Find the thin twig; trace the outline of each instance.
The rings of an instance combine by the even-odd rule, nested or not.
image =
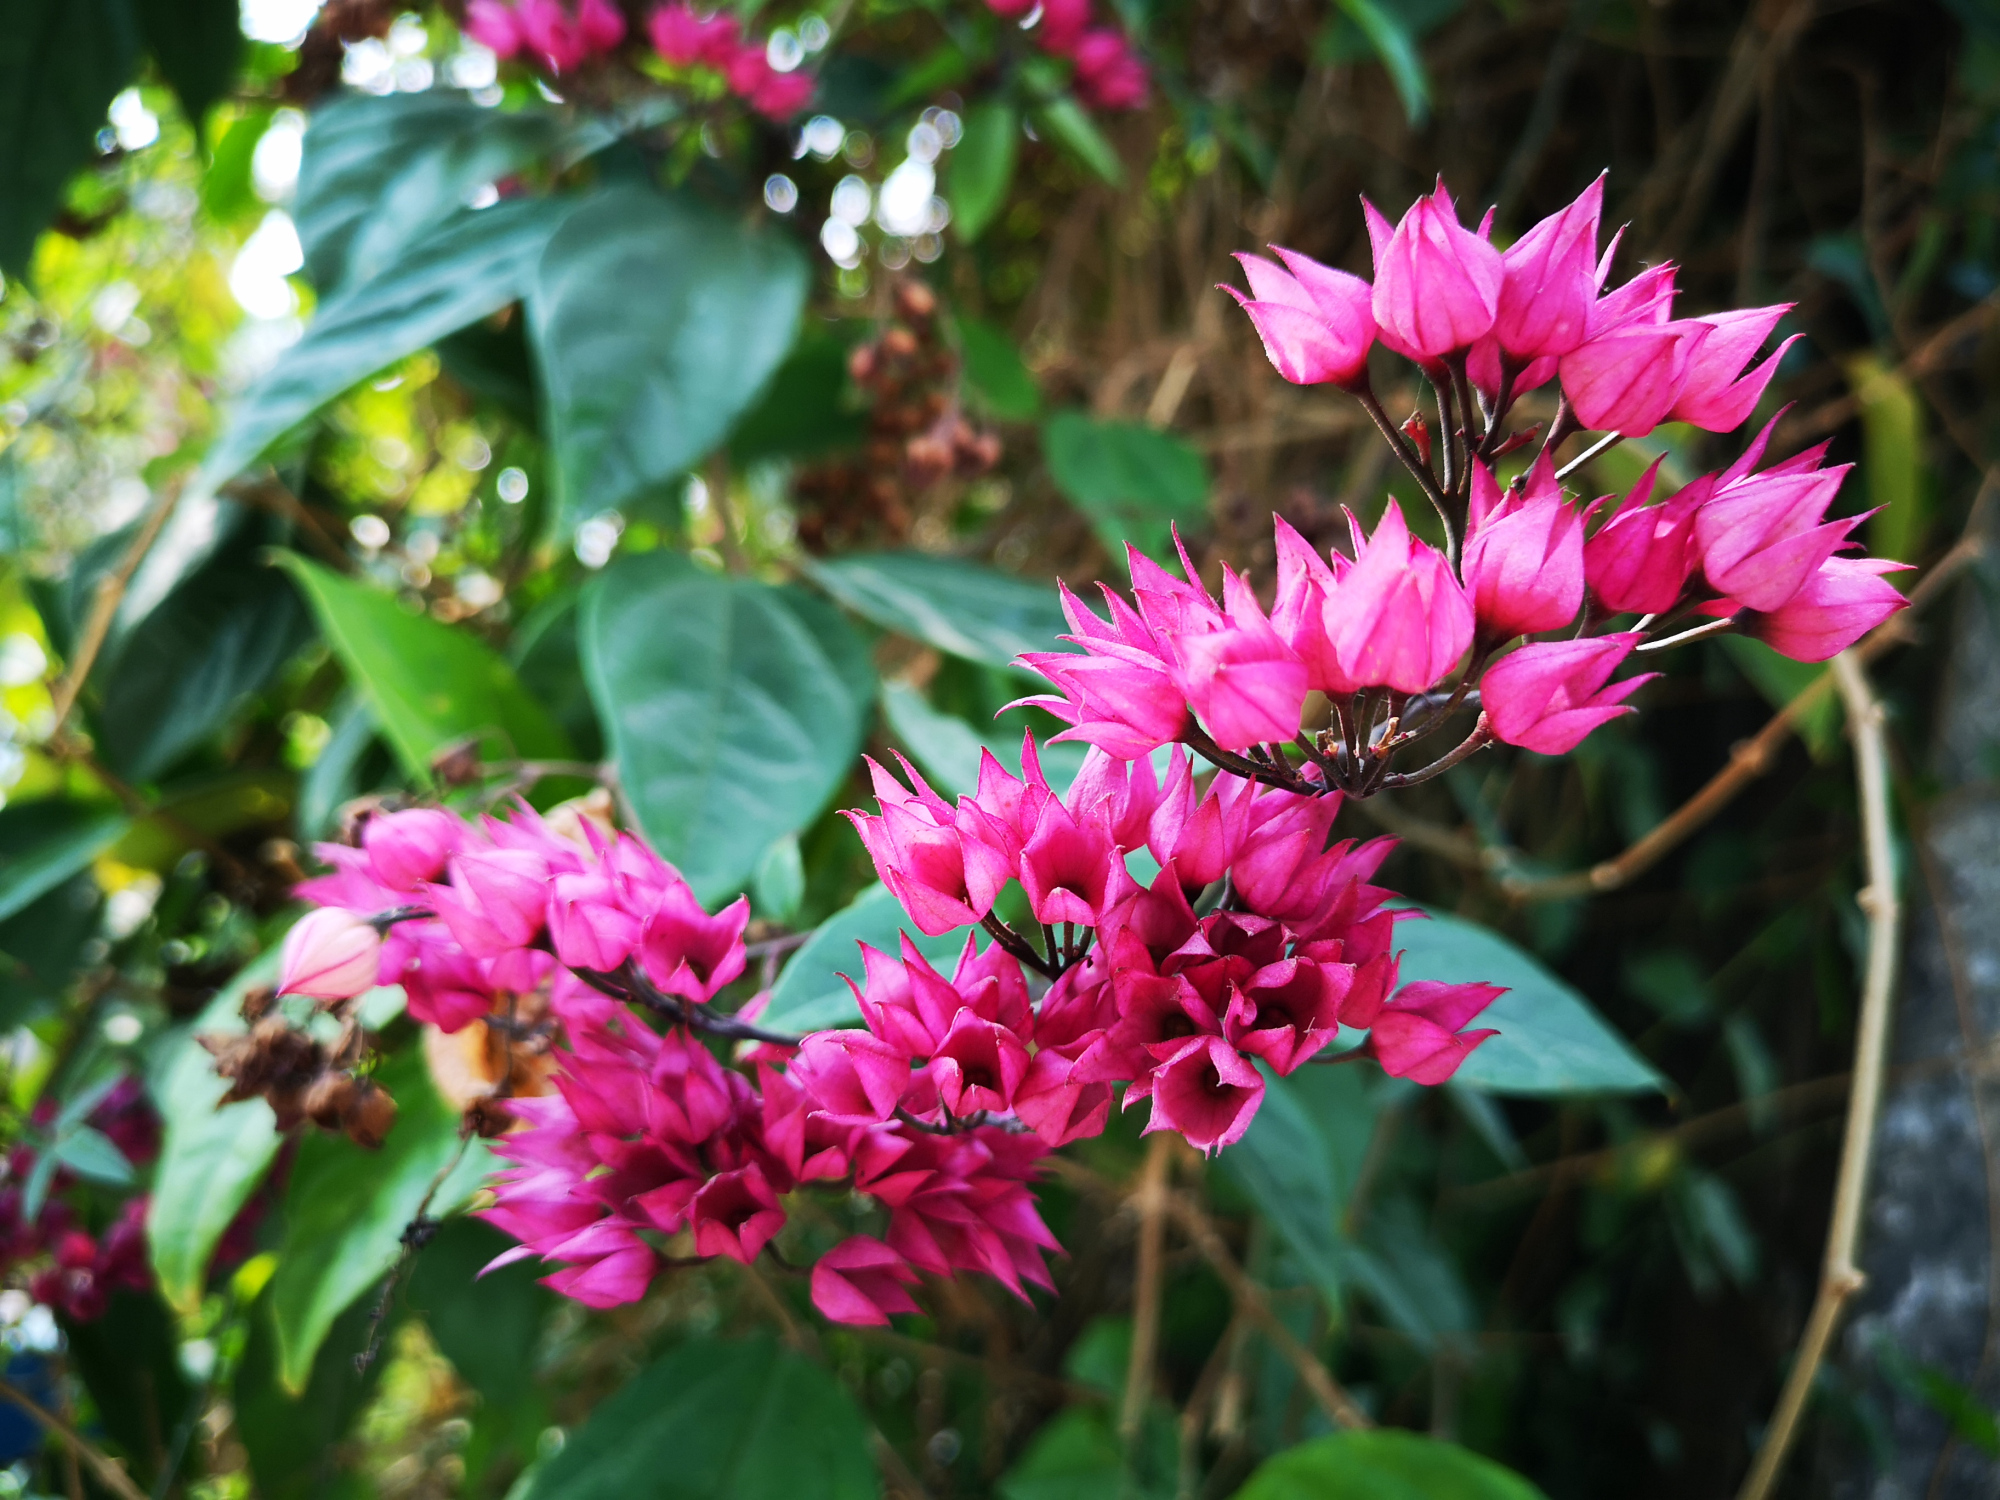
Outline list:
[[[1137,1437],[1153,1387],[1163,1286],[1162,1269],[1168,1176],[1171,1164],[1171,1135],[1156,1134],[1149,1146],[1132,1204],[1139,1215],[1134,1294],[1134,1324],[1119,1429],[1128,1445]]]
[[[41,1405],[11,1382],[0,1377],[0,1396],[24,1409],[62,1440],[70,1452],[87,1464],[98,1481],[122,1500],[149,1500],[120,1465],[84,1438],[75,1427]]]
[[[48,739],[57,741],[103,645],[132,577],[176,508],[185,485],[178,477],[167,484],[115,568],[97,582],[91,608],[74,657],[52,693],[54,720]]]
[[[1869,883],[1856,898],[1869,918],[1867,951],[1848,1116],[1820,1287],[1777,1407],[1737,1500],[1765,1500],[1776,1482],[1816,1374],[1841,1313],[1866,1280],[1856,1263],[1866,1185],[1882,1089],[1890,1003],[1898,948],[1900,905],[1896,889],[1889,817],[1889,788],[1884,711],[1854,653],[1846,651],[1834,659],[1832,674],[1842,695],[1853,737],[1864,835],[1864,863]]]
[[[1175,1193],[1169,1197],[1169,1211],[1229,1289],[1238,1311],[1258,1327],[1292,1366],[1320,1408],[1338,1427],[1368,1428],[1375,1424],[1313,1353],[1303,1346],[1272,1310],[1266,1291],[1243,1271],[1229,1251],[1218,1230],[1199,1206],[1185,1194]]]

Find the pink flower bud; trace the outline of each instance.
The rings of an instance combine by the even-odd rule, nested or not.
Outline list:
[[[1490,642],[1560,629],[1573,621],[1582,601],[1584,581],[1583,516],[1564,499],[1546,450],[1535,464],[1525,490],[1509,489],[1503,497],[1486,466],[1474,465],[1472,506],[1477,516],[1466,542],[1461,570],[1482,638]]]
[[[1499,349],[1517,361],[1565,354],[1585,340],[1591,308],[1596,299],[1596,245],[1604,183],[1601,175],[1571,204],[1535,225],[1502,255],[1503,278],[1493,328]]]
[[[1500,987],[1482,983],[1454,984],[1423,981],[1408,984],[1379,1012],[1365,1047],[1390,1077],[1408,1077],[1419,1083],[1435,1086],[1448,1080],[1477,1046],[1498,1032],[1491,1029],[1464,1031],[1460,1030],[1505,990]]]
[[[1057,56],[1072,56],[1083,41],[1089,28],[1091,13],[1091,0],[1043,0],[1040,19],[1034,33],[1037,43],[1044,51]]]
[[[1305,668],[1307,689],[1330,693],[1347,691],[1325,624],[1325,607],[1350,564],[1338,553],[1325,558],[1280,516],[1273,516],[1277,558],[1277,583],[1271,625]]]
[[[1172,641],[1179,686],[1212,738],[1224,749],[1239,750],[1270,740],[1288,741],[1297,734],[1307,686],[1305,669],[1267,621],[1249,588],[1234,572],[1225,570],[1228,624],[1218,629],[1189,634]]]
[[[1770,613],[1747,612],[1742,619],[1743,630],[1788,657],[1803,662],[1823,662],[1847,648],[1909,602],[1881,575],[1909,566],[1885,559],[1832,557],[1825,562],[1796,594]]]
[[[648,34],[657,53],[670,64],[681,67],[701,64],[720,69],[734,56],[741,29],[735,17],[724,10],[707,16],[699,15],[687,4],[673,3],[655,10],[648,20]]]
[[[1080,99],[1090,108],[1109,111],[1139,109],[1149,101],[1149,77],[1145,66],[1135,54],[1122,34],[1110,28],[1093,28],[1079,41],[1075,53],[1074,89]]]
[[[863,1031],[828,1031],[805,1036],[790,1076],[802,1088],[831,1123],[839,1125],[867,1125],[891,1118],[910,1084],[909,1055]]]
[[[748,102],[757,113],[771,120],[781,122],[798,113],[812,98],[816,85],[813,75],[800,71],[780,73],[774,71],[757,86],[748,97]]]
[[[296,994],[323,1001],[342,1001],[357,997],[376,986],[383,942],[372,925],[339,908],[323,907],[307,913],[287,933],[282,950],[279,995]]]
[[[438,809],[418,808],[372,816],[362,828],[362,847],[367,855],[372,873],[383,886],[398,892],[413,892],[425,881],[434,880],[444,869],[447,861],[465,842],[467,827],[458,817]]]
[[[1790,337],[1756,369],[1743,373],[1746,364],[1793,303],[1714,314],[1693,320],[1713,329],[1691,359],[1684,388],[1670,416],[1712,432],[1730,431],[1741,425],[1751,415],[1787,351],[1800,335]]]
[[[657,908],[646,920],[640,933],[636,954],[640,966],[660,991],[702,1004],[743,973],[747,960],[741,937],[749,919],[749,901],[744,896],[714,915],[708,914],[683,882],[669,887]]]
[[[1410,536],[1397,502],[1391,499],[1373,536],[1363,543],[1358,523],[1353,522],[1358,556],[1325,606],[1324,621],[1343,680],[1343,692],[1380,685],[1411,693],[1427,690],[1451,670],[1472,642],[1474,610],[1441,553]]]
[[[549,893],[548,928],[556,959],[570,968],[602,972],[614,971],[629,957],[640,938],[641,918],[625,908],[617,882],[599,873],[567,873],[554,876]]]
[[[785,1216],[775,1193],[758,1165],[753,1162],[738,1169],[716,1173],[694,1194],[686,1217],[694,1232],[696,1253],[706,1256],[722,1255],[748,1265],[785,1224]]]
[[[1694,517],[1712,488],[1704,482],[1690,485],[1660,505],[1649,504],[1661,461],[1657,458],[1630,492],[1616,514],[1584,546],[1585,581],[1599,606],[1609,613],[1661,614],[1672,608],[1680,598],[1695,564],[1691,535]]]
[[[1823,520],[1851,465],[1824,470],[1813,467],[1825,450],[1823,445],[1758,474],[1747,470],[1760,455],[1772,429],[1768,427],[1748,452],[1715,481],[1713,492],[1694,517],[1694,542],[1706,580],[1717,592],[1765,614],[1779,609],[1841,547],[1864,516]]]
[[[514,10],[501,0],[468,0],[462,27],[464,34],[503,60],[516,57],[526,44]]]
[[[1486,670],[1481,680],[1482,704],[1492,731],[1503,742],[1551,755],[1569,752],[1600,724],[1633,710],[1622,701],[1655,674],[1643,674],[1606,687],[1607,679],[1641,639],[1635,631],[1593,638],[1525,645]]]
[[[1645,436],[1668,417],[1685,386],[1691,362],[1713,330],[1707,323],[1682,321],[1657,323],[1635,322],[1591,338],[1558,361],[1563,391],[1581,428],[1593,431],[1615,431],[1629,437]]]
[[[1373,315],[1383,344],[1420,364],[1433,365],[1443,356],[1469,347],[1493,327],[1504,274],[1500,253],[1485,239],[1460,225],[1452,200],[1440,179],[1433,195],[1418,199],[1394,230],[1364,198],[1364,214],[1374,251]]]
[[[890,1313],[912,1313],[920,1310],[905,1288],[918,1282],[918,1275],[898,1253],[877,1239],[859,1235],[848,1238],[822,1256],[812,1269],[811,1294],[815,1307],[831,1321],[853,1325],[887,1326]]]
[[[1251,254],[1238,254],[1252,289],[1251,299],[1225,284],[1219,287],[1238,301],[1255,325],[1271,363],[1286,380],[1299,385],[1330,383],[1352,388],[1365,384],[1368,354],[1376,334],[1370,285],[1360,279],[1289,251],[1278,249],[1288,271]]]

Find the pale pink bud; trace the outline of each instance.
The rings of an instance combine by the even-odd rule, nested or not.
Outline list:
[[[1546,452],[1538,459],[1525,490],[1510,489],[1503,497],[1485,465],[1476,463],[1473,476],[1474,505],[1482,512],[1465,545],[1461,571],[1480,631],[1489,643],[1559,629],[1571,623],[1582,603],[1584,579],[1583,516],[1565,501]]]
[[[1882,558],[1828,558],[1799,591],[1776,610],[1768,613],[1746,612],[1740,622],[1745,632],[1763,641],[1783,655],[1802,662],[1823,662],[1853,644],[1908,602],[1882,575],[1909,566]]]
[[[1684,387],[1693,358],[1713,330],[1709,324],[1688,321],[1654,323],[1634,322],[1595,337],[1560,358],[1559,367],[1564,395],[1583,430],[1615,431],[1629,437],[1645,436],[1670,414]]]
[[[1250,299],[1225,284],[1220,288],[1236,299],[1252,319],[1271,362],[1285,380],[1302,385],[1329,383],[1355,388],[1365,383],[1368,353],[1375,336],[1371,288],[1362,280],[1284,249],[1277,249],[1289,271],[1253,255],[1238,254],[1253,291]]]
[[[1567,353],[1586,338],[1589,314],[1596,299],[1596,245],[1604,183],[1601,175],[1573,203],[1535,225],[1502,255],[1503,278],[1492,332],[1501,350],[1518,361]]]
[[[341,909],[326,907],[309,912],[289,929],[282,947],[279,995],[296,994],[323,1001],[344,1001],[365,993],[376,986],[383,940],[371,924]]]
[[[1691,532],[1695,515],[1712,488],[1704,481],[1687,487],[1660,505],[1649,504],[1662,459],[1656,459],[1631,491],[1617,513],[1584,546],[1585,581],[1598,604],[1609,613],[1659,614],[1670,610],[1680,598],[1695,564]]]
[[[1599,725],[1633,710],[1622,701],[1655,674],[1646,674],[1605,686],[1611,674],[1630,653],[1641,637],[1634,631],[1593,638],[1525,645],[1484,672],[1480,685],[1485,716],[1495,736],[1504,742],[1549,755],[1568,753]]]
[[[1792,335],[1757,368],[1742,374],[1747,363],[1793,303],[1715,314],[1692,320],[1710,326],[1713,330],[1691,359],[1684,388],[1670,416],[1712,432],[1730,431],[1742,424],[1754,410],[1788,349],[1801,335]]]
[[[1401,692],[1423,692],[1444,677],[1464,654],[1475,630],[1472,606],[1441,553],[1410,536],[1398,505],[1392,498],[1373,536],[1363,544],[1355,523],[1358,556],[1325,606],[1324,621],[1347,693],[1361,687],[1386,686]]]
[[[1435,364],[1441,357],[1472,345],[1493,327],[1503,278],[1501,255],[1487,240],[1460,225],[1451,199],[1441,180],[1431,196],[1418,199],[1394,230],[1364,198],[1364,214],[1374,251],[1373,317],[1384,345],[1422,364]]]

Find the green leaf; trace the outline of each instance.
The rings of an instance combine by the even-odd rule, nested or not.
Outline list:
[[[568,200],[518,199],[475,212],[461,212],[435,226],[409,246],[376,277],[348,283],[319,307],[302,338],[230,410],[224,431],[206,457],[195,483],[213,490],[257,459],[274,441],[367,376],[520,298],[533,266],[570,205]]]
[[[1501,1094],[1536,1096],[1665,1090],[1664,1079],[1574,990],[1529,955],[1494,932],[1463,919],[1433,912],[1428,919],[1398,922],[1395,942],[1405,951],[1399,971],[1402,981],[1485,982],[1509,987],[1472,1025],[1500,1031],[1475,1050],[1455,1075],[1455,1082]]]
[[[1045,458],[1058,489],[1090,519],[1103,545],[1116,558],[1122,558],[1126,541],[1157,558],[1172,553],[1171,526],[1194,523],[1205,517],[1209,479],[1204,461],[1197,452],[1174,437],[1137,423],[1097,420],[1071,410],[1051,416],[1042,427]]]
[[[167,1455],[163,1449],[181,1423],[199,1415],[188,1408],[192,1394],[179,1362],[180,1340],[173,1319],[156,1294],[120,1288],[112,1293],[103,1315],[87,1322],[61,1318],[71,1363],[91,1395],[99,1419],[129,1464],[164,1493],[156,1467]]]
[[[0,272],[20,277],[29,264],[37,238],[60,207],[71,175],[94,159],[97,132],[105,126],[109,103],[131,78],[138,63],[137,34],[125,0],[0,0],[0,34],[8,39],[0,51]]]
[[[9,804],[0,808],[0,919],[11,917],[79,872],[127,831],[132,820],[119,809],[67,800],[44,800]]]
[[[526,1484],[518,1500],[873,1500],[880,1492],[865,1421],[844,1389],[820,1367],[764,1338],[741,1343],[692,1339],[641,1372],[600,1405]]]
[[[83,946],[97,930],[102,899],[94,874],[86,868],[0,922],[0,1029],[10,1029],[33,1020],[57,1002],[80,963]]]
[[[108,1137],[90,1125],[78,1124],[59,1132],[49,1148],[49,1156],[63,1168],[87,1180],[116,1186],[130,1183],[134,1176],[131,1163]]]
[[[135,0],[134,9],[146,47],[180,100],[185,115],[200,137],[210,106],[229,91],[244,50],[239,0]]]
[[[1921,560],[1931,518],[1925,463],[1925,428],[1923,403],[1908,376],[1889,368],[1875,355],[1862,355],[1848,361],[1848,374],[1860,412],[1863,434],[1862,476],[1867,486],[1867,503],[1876,509],[1866,522],[1869,551],[1874,555],[1912,563]]]
[[[457,91],[438,89],[378,96],[355,92],[338,94],[315,111],[303,142],[294,216],[311,275],[324,296],[345,284],[369,280],[389,269],[411,243],[463,208],[469,193],[512,174],[538,156],[553,152],[573,131],[554,110],[537,107],[508,112],[482,108]]]
[[[356,1500],[375,1493],[374,1487],[360,1488],[343,1469],[354,1460],[340,1442],[360,1416],[390,1360],[378,1357],[365,1371],[357,1371],[354,1358],[368,1337],[371,1309],[365,1304],[352,1307],[338,1322],[314,1363],[303,1393],[288,1390],[279,1377],[279,1342],[271,1311],[274,1298],[268,1289],[247,1316],[248,1334],[230,1393],[235,1430],[244,1444],[257,1500]],[[393,1333],[395,1310],[383,1333],[385,1339]]]
[[[867,429],[861,413],[848,405],[847,343],[829,333],[809,333],[801,338],[774,375],[762,395],[737,423],[729,439],[730,456],[738,463],[774,458],[802,458],[860,443]]]
[[[677,476],[717,446],[756,399],[793,345],[809,280],[805,259],[789,240],[722,216],[687,195],[668,196],[630,183],[605,189],[585,200],[547,245],[529,299],[529,326],[538,356],[564,515],[574,522],[591,510],[616,506]]]
[[[217,1107],[228,1083],[215,1073],[213,1057],[194,1040],[201,1031],[242,1031],[239,1009],[246,989],[275,979],[280,953],[275,947],[237,974],[172,1045],[153,1079],[151,1090],[165,1122],[161,1150],[154,1172],[147,1231],[151,1261],[163,1296],[177,1311],[190,1316],[199,1309],[215,1247],[243,1205],[262,1182],[283,1141],[268,1103],[257,1098]]]
[[[860,1024],[860,1011],[841,975],[862,981],[864,972],[858,944],[864,942],[893,956],[900,952],[899,935],[906,933],[927,959],[949,975],[965,945],[967,928],[935,938],[915,930],[896,897],[879,882],[866,888],[850,905],[828,918],[785,964],[758,1024],[777,1031],[799,1033]]]
[[[1040,410],[1040,390],[1011,339],[993,325],[963,317],[958,324],[966,384],[975,404],[1002,421],[1032,421]]]
[[[797,914],[805,896],[806,881],[801,848],[796,835],[788,835],[773,842],[764,853],[754,873],[752,885],[753,904],[759,915],[775,921],[789,923]]]
[[[1464,1448],[1404,1430],[1387,1428],[1326,1435],[1267,1459],[1235,1494],[1235,1500],[1542,1500],[1542,1492],[1519,1475]]]
[[[622,559],[591,584],[584,597],[581,638],[584,670],[624,786],[655,849],[681,870],[703,902],[715,902],[745,885],[770,842],[811,824],[849,774],[859,750],[874,682],[867,651],[852,629],[824,602],[799,590],[704,571],[677,554],[653,553]]]
[[[367,789],[363,779],[367,770],[369,753],[378,747],[376,720],[366,700],[351,687],[346,687],[325,714],[331,735],[315,760],[299,779],[295,821],[301,835],[316,838],[325,836],[333,829],[338,808]]]
[[[1219,1154],[1221,1167],[1243,1188],[1332,1307],[1337,1307],[1344,1279],[1341,1220],[1360,1165],[1339,1152],[1306,1103],[1302,1086],[1322,1075],[1355,1070],[1329,1069],[1284,1080],[1262,1068],[1267,1092],[1245,1137]],[[1343,1080],[1351,1090],[1359,1087],[1359,1079]],[[1374,1113],[1370,1107],[1365,1114],[1372,1132]]]
[[[1090,116],[1074,98],[1064,95],[1035,109],[1034,117],[1038,126],[1101,180],[1114,187],[1123,187],[1125,180],[1125,168],[1115,148]]]
[[[1374,0],[1338,0],[1339,7],[1363,34],[1391,77],[1411,126],[1420,126],[1428,119],[1430,104],[1429,85],[1412,30],[1394,10]]]
[[[1053,584],[1018,579],[971,562],[913,552],[848,555],[804,564],[809,578],[843,605],[877,626],[911,637],[944,652],[993,667],[1006,668],[1022,653],[1067,649],[1057,637],[1069,630]]]
[[[884,682],[881,697],[886,722],[933,786],[949,797],[976,793],[982,753],[990,751],[1003,768],[1018,776],[1021,771],[1021,743],[1010,738],[985,738],[964,720],[934,708],[920,691],[903,681]],[[1059,795],[1065,795],[1082,766],[1088,748],[1074,742],[1038,745],[1038,755],[1046,780]]]
[[[230,224],[264,207],[254,190],[253,164],[256,149],[276,112],[270,104],[253,104],[242,107],[212,145],[209,164],[203,174],[200,193],[203,210],[218,224]]]
[[[389,1057],[375,1077],[397,1102],[398,1116],[381,1149],[367,1151],[341,1136],[311,1133],[300,1144],[286,1194],[284,1235],[269,1292],[278,1337],[280,1380],[289,1391],[302,1391],[312,1373],[314,1360],[334,1321],[385,1274],[401,1253],[401,1238],[435,1181],[460,1150],[459,1117],[433,1087],[421,1049],[411,1047]],[[427,1213],[442,1218],[465,1202],[495,1165],[489,1149],[475,1137],[430,1199]]]
[[[545,1269],[530,1258],[485,1273],[493,1259],[516,1246],[513,1240],[474,1218],[456,1218],[443,1225],[415,1262],[409,1278],[408,1306],[422,1316],[439,1349],[487,1404],[509,1408],[535,1394],[535,1349],[545,1318],[562,1300],[538,1282]]]
[[[107,679],[97,724],[107,764],[130,781],[150,780],[223,727],[244,699],[262,689],[283,664],[312,637],[312,622],[295,589],[284,575],[258,558],[258,527],[241,527],[228,545],[183,581],[145,618],[144,627],[130,632]]]
[[[325,637],[351,678],[365,695],[384,734],[410,776],[424,781],[438,751],[475,734],[505,756],[566,759],[567,741],[544,709],[522,689],[507,662],[474,635],[405,609],[394,597],[286,552],[278,557],[308,597]]]
[[[1006,205],[1016,166],[1020,128],[1018,114],[1010,102],[991,100],[975,105],[965,113],[961,140],[952,153],[947,183],[953,226],[958,237],[967,244],[975,242]]]

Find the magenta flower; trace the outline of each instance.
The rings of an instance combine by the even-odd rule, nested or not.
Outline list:
[[[522,849],[491,849],[458,854],[450,859],[451,885],[426,887],[426,899],[464,949],[475,957],[492,958],[528,947],[542,930],[545,918],[550,868],[546,857]]]
[[[785,1215],[772,1188],[757,1164],[752,1162],[734,1170],[717,1173],[701,1186],[689,1203],[687,1218],[694,1232],[696,1253],[705,1256],[722,1255],[748,1265],[785,1224]]]
[[[1011,853],[986,839],[984,823],[966,818],[936,795],[900,755],[897,760],[917,791],[908,793],[880,765],[868,759],[882,815],[872,816],[855,810],[844,813],[868,849],[880,879],[897,895],[920,930],[933,937],[976,922],[989,911],[998,892],[1013,875]]]
[[[1374,253],[1373,315],[1382,343],[1422,365],[1434,365],[1441,357],[1468,348],[1493,327],[1504,275],[1500,253],[1482,236],[1464,229],[1441,178],[1432,196],[1418,199],[1393,230],[1365,198],[1364,215]]]
[[[1610,675],[1641,639],[1635,631],[1592,638],[1525,645],[1488,669],[1481,680],[1482,701],[1491,730],[1501,741],[1545,754],[1566,754],[1601,724],[1633,710],[1622,701],[1656,673],[1637,676],[1606,687]]]
[[[1020,878],[1036,920],[1043,923],[1066,922],[1093,925],[1134,887],[1101,812],[1079,816],[1053,798],[1043,804],[1032,835],[1023,846],[1020,857]]]
[[[1145,106],[1150,97],[1150,80],[1145,64],[1140,60],[1122,34],[1110,28],[1092,28],[1077,44],[1074,55],[1073,88],[1082,102],[1094,109],[1110,111],[1136,110]]]
[[[1684,389],[1672,409],[1671,417],[1714,432],[1733,430],[1750,417],[1787,351],[1802,335],[1789,337],[1755,369],[1744,373],[1745,366],[1792,304],[1787,304],[1719,313],[1691,320],[1709,326],[1713,330],[1692,356]]]
[[[1767,613],[1747,612],[1740,621],[1745,633],[1762,640],[1788,658],[1805,662],[1825,661],[1858,640],[1909,602],[1882,576],[1909,566],[1886,559],[1832,557],[1822,564],[1799,591],[1775,610]]]
[[[1144,1133],[1168,1128],[1179,1133],[1192,1145],[1208,1155],[1241,1139],[1254,1118],[1265,1093],[1265,1083],[1257,1069],[1220,1035],[1190,1039],[1158,1070],[1152,1090],[1152,1112]]]
[[[1532,469],[1525,489],[1509,489],[1503,496],[1485,465],[1475,463],[1468,534],[1460,569],[1482,639],[1493,644],[1516,636],[1560,629],[1573,621],[1582,602],[1584,583],[1584,516],[1565,500],[1546,450]]]
[[[703,1004],[743,973],[747,961],[741,937],[749,919],[749,900],[744,896],[711,917],[683,882],[669,887],[656,910],[644,920],[635,954],[640,968],[661,992]]]
[[[918,1282],[918,1275],[899,1254],[876,1238],[857,1235],[844,1240],[817,1260],[811,1275],[811,1297],[816,1308],[831,1321],[852,1325],[887,1326],[890,1313],[913,1313],[920,1310],[906,1289]]]
[[[1596,247],[1604,180],[1601,175],[1571,204],[1535,225],[1501,256],[1503,275],[1492,332],[1501,352],[1518,362],[1566,354],[1584,341],[1597,290]]]
[[[335,907],[321,907],[306,914],[288,930],[282,947],[280,979],[277,992],[281,995],[300,995],[323,1001],[345,1001],[376,987],[383,942],[373,926]]]
[[[1691,485],[1657,506],[1649,503],[1662,459],[1655,459],[1613,516],[1584,546],[1585,580],[1596,602],[1608,613],[1664,614],[1679,601],[1695,564],[1692,542],[1694,516],[1711,491],[1708,485]]]
[[[1328,693],[1343,691],[1344,683],[1326,626],[1325,607],[1350,564],[1337,552],[1325,558],[1280,516],[1273,516],[1277,557],[1277,582],[1271,625],[1305,668],[1307,688]]]
[[[362,828],[362,845],[375,878],[388,889],[413,893],[425,882],[433,880],[444,870],[447,860],[465,844],[469,830],[461,820],[439,809],[415,808],[372,816]]]
[[[1283,248],[1273,247],[1286,264],[1283,269],[1255,255],[1237,254],[1253,290],[1250,299],[1226,284],[1219,287],[1234,298],[1250,317],[1273,365],[1286,380],[1299,385],[1330,383],[1353,389],[1365,384],[1368,354],[1376,334],[1370,285],[1360,279]]]
[[[1071,726],[1055,738],[1082,740],[1122,759],[1135,759],[1183,736],[1190,721],[1188,707],[1151,625],[1108,588],[1103,588],[1111,617],[1109,624],[1096,616],[1063,584],[1058,591],[1073,634],[1064,638],[1084,648],[1085,653],[1027,653],[1018,662],[1051,680],[1062,696],[1037,696],[1019,701],[1044,708]]]
[[[1718,592],[1762,613],[1774,612],[1801,589],[1827,559],[1840,549],[1864,515],[1825,521],[1826,512],[1852,465],[1816,468],[1825,444],[1759,473],[1748,472],[1763,451],[1773,428],[1768,426],[1741,459],[1716,478],[1711,495],[1694,517],[1694,543],[1706,581]]]
[[[1584,430],[1615,431],[1629,437],[1645,436],[1670,415],[1685,386],[1694,358],[1714,330],[1708,323],[1633,321],[1591,338],[1559,360],[1563,393]]]
[[[653,11],[647,22],[649,36],[656,52],[671,65],[684,67],[699,64],[722,70],[735,55],[741,38],[740,26],[734,15],[723,9],[708,15],[697,14],[689,5],[674,2]]]
[[[1477,1046],[1498,1032],[1491,1029],[1468,1031],[1462,1029],[1505,990],[1485,983],[1449,984],[1424,981],[1409,983],[1384,1007],[1372,1026],[1365,1048],[1391,1077],[1406,1077],[1421,1084],[1436,1085],[1448,1080]]]
[[[1298,732],[1307,686],[1306,669],[1279,636],[1240,577],[1225,568],[1226,626],[1181,636],[1169,642],[1176,659],[1178,684],[1213,740],[1224,749],[1239,750],[1270,740],[1289,740]]]
[[[514,10],[501,0],[468,0],[462,24],[464,34],[503,60],[515,57],[524,47],[525,41]]]
[[[842,1030],[814,1033],[804,1038],[790,1075],[812,1100],[815,1108],[832,1124],[867,1125],[890,1119],[910,1085],[909,1054],[865,1032]]]
[[[639,941],[643,917],[626,908],[618,883],[603,873],[563,873],[554,877],[549,890],[547,919],[551,945],[559,962],[572,968],[602,972],[614,971],[630,956]]]
[[[1324,623],[1346,690],[1383,685],[1405,693],[1421,692],[1441,680],[1464,654],[1473,637],[1473,608],[1441,553],[1410,536],[1397,502],[1391,499],[1372,537],[1363,542],[1358,523],[1354,523],[1357,559],[1324,607]]]

